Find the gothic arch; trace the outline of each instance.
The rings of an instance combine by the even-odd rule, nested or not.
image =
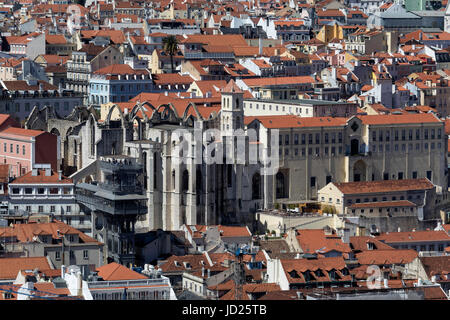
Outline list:
[[[172,104],[170,103],[166,104],[164,104],[160,105],[157,109],[157,112],[160,113],[161,119],[161,120],[165,120],[170,121],[171,116],[172,116],[176,119],[180,119],[176,110]]]
[[[367,181],[367,164],[362,160],[357,160],[353,166],[353,181]]]
[[[197,106],[195,104],[191,103],[189,103],[186,108],[183,114],[183,119],[184,123],[188,118],[192,116],[196,118],[196,119],[203,120],[203,118],[198,110]],[[189,114],[190,109],[191,110],[193,110],[192,114]]]
[[[121,121],[122,127],[123,128],[125,128],[125,116],[122,111],[120,107],[116,104],[113,104],[109,110],[107,116],[105,120],[105,124],[109,127],[113,111],[116,109],[117,109],[119,113],[119,117]]]
[[[261,175],[257,172],[253,175],[252,180],[252,199],[256,200],[257,199],[261,199]]]
[[[276,198],[285,198],[286,192],[285,181],[285,177],[283,173],[282,172],[278,172],[276,175]]]

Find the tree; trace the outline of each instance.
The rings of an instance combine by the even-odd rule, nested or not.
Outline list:
[[[173,56],[177,53],[178,47],[178,42],[177,38],[173,35],[171,35],[169,36],[164,38],[163,41],[164,47],[164,51],[170,56],[172,73],[176,72],[174,70]]]

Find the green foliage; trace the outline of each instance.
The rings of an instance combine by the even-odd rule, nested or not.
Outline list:
[[[336,210],[334,206],[327,205],[323,205],[322,204],[321,209],[323,213],[328,213],[335,214],[336,212]]]
[[[174,71],[173,56],[177,53],[178,47],[178,41],[175,35],[169,35],[163,39],[163,47],[165,52],[170,56],[171,60],[171,65],[172,73],[176,72]]]

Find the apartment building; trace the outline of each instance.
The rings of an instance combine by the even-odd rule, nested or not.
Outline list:
[[[36,164],[49,164],[53,170],[58,170],[57,165],[60,158],[58,137],[56,135],[43,131],[25,129],[12,127],[8,127],[0,132],[0,161],[11,166],[11,175],[16,178],[29,172],[34,168]]]
[[[316,199],[318,191],[329,183],[336,182],[414,179],[425,178],[441,188],[447,188],[447,165],[447,140],[444,130],[444,122],[440,121],[433,113],[422,114],[360,115],[347,118],[316,117],[302,118],[294,115],[245,117],[246,127],[259,130],[259,141],[269,143],[271,130],[278,130],[279,138],[279,159],[280,167],[274,178],[267,177],[261,184],[266,192],[266,205],[277,202]]]
[[[91,225],[90,216],[86,216],[80,210],[79,206],[75,200],[74,185],[72,179],[63,176],[60,171],[56,172],[48,165],[35,165],[30,172],[11,181],[8,186],[9,202],[9,211],[17,214],[25,212],[29,214],[43,214],[55,217],[57,220],[62,221],[71,226],[87,233],[91,232]]]

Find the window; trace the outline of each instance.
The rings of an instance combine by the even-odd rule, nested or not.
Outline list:
[[[33,192],[33,188],[25,188],[25,194],[32,194]]]
[[[31,211],[31,206],[26,206],[26,211],[30,213]]]
[[[42,206],[38,206],[38,212],[41,213],[44,211],[44,207]]]
[[[403,172],[398,172],[398,180],[402,180],[403,178]]]
[[[311,177],[310,180],[310,187],[315,187],[316,185],[316,177]]]
[[[413,179],[417,179],[417,171],[413,171],[412,173],[412,177]]]
[[[342,143],[342,133],[340,133],[342,132],[338,133],[338,142],[341,143]]]
[[[303,134],[301,136],[301,144],[304,145],[305,144],[306,136],[307,135]]]
[[[58,251],[56,251],[55,254],[55,260],[60,261],[61,259],[61,253]]]
[[[328,175],[327,177],[326,175],[326,184],[330,183],[332,180],[332,176]]]
[[[431,139],[435,139],[435,129],[431,129]]]
[[[83,258],[84,260],[88,260],[89,259],[88,250],[83,250]]]
[[[20,193],[20,189],[18,188],[13,188],[12,191],[13,194],[19,194]]]
[[[7,150],[7,143],[4,143],[4,151],[6,154]]]
[[[13,144],[10,144],[10,153],[13,153]]]
[[[298,135],[299,134],[294,134],[294,144],[297,145],[298,145],[298,139],[299,141],[298,137],[299,138]]]
[[[71,211],[71,206],[66,206],[66,212],[70,213]]]
[[[44,194],[45,192],[45,188],[38,188],[38,194]]]
[[[72,250],[69,251],[70,257],[72,259],[74,259],[75,258],[74,251]]]
[[[55,206],[51,205],[53,206],[50,206],[50,212],[54,213],[55,211]]]
[[[289,145],[289,135],[286,135],[285,138],[285,145]]]
[[[428,139],[428,129],[425,129],[424,132],[424,139]]]
[[[24,144],[22,147],[22,152],[24,156],[26,153],[26,148]]]
[[[411,130],[409,130],[409,140],[412,140],[413,138],[413,131]]]
[[[383,176],[383,180],[389,180],[389,173],[384,173]]]
[[[50,194],[58,194],[58,188],[50,188],[49,191]]]
[[[320,134],[318,133],[316,133],[315,139],[315,143],[318,144],[320,144]]]
[[[416,140],[420,140],[420,129],[416,129]]]
[[[432,171],[428,171],[426,172],[427,180],[428,178],[431,182],[432,176]]]

